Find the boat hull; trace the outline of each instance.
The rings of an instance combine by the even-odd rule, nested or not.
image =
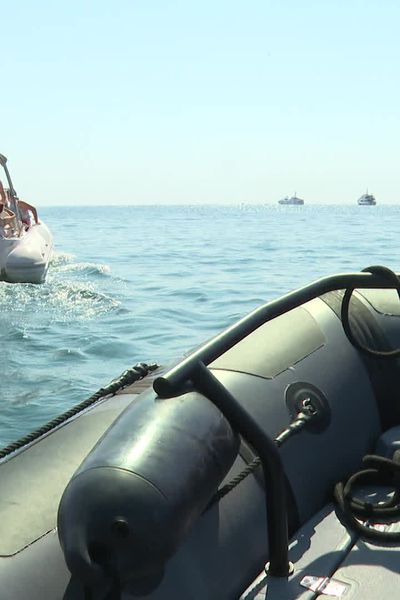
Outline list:
[[[281,205],[293,205],[297,206],[304,205],[304,200],[295,195],[291,197],[285,197],[277,202]]]
[[[19,238],[0,238],[0,280],[12,283],[32,283],[36,284],[43,283],[46,277],[53,250],[53,238],[47,226],[42,221],[32,227]]]
[[[210,399],[218,388],[194,392],[192,382],[165,399],[156,382],[167,377],[159,371],[154,381],[141,381],[115,395],[110,394],[54,427],[0,460],[0,578],[1,600],[74,600],[111,598],[110,579],[102,579],[101,558],[119,556],[113,564],[133,576],[115,580],[124,584],[120,599],[174,600],[178,599],[205,600],[307,600],[316,596],[304,589],[304,579],[337,577],[353,600],[398,597],[398,550],[391,567],[387,567],[386,550],[366,546],[337,519],[331,503],[333,484],[358,469],[363,456],[390,439],[399,448],[400,428],[390,429],[400,422],[400,407],[392,398],[397,385],[397,368],[391,360],[385,367],[371,359],[368,364],[344,334],[341,318],[343,275],[339,275],[333,292],[326,281],[310,294],[310,286],[265,305],[198,349],[213,375],[231,396],[229,405],[242,406],[262,431],[262,438],[274,439],[290,426],[296,413],[310,399],[325,417],[282,443],[279,450],[288,493],[287,502],[291,542],[290,559],[294,564],[294,574],[268,577],[268,595],[265,589],[265,564],[271,557],[268,529],[274,521],[267,518],[265,487],[271,499],[274,483],[250,467],[256,454],[250,440],[242,440],[229,473],[222,467],[220,491],[225,490],[217,499],[206,476],[226,449],[237,449],[219,435],[228,427]],[[363,344],[385,349],[385,339],[395,348],[400,347],[400,312],[396,290],[365,289],[353,296],[353,309],[359,318],[352,323]],[[69,519],[65,510],[72,497],[63,495],[70,485],[90,485],[88,474],[103,475],[103,479],[95,482],[90,494],[81,494]],[[174,538],[176,521],[170,517],[182,518],[189,528],[168,555],[161,556],[159,541]],[[143,563],[143,553],[131,551],[142,523],[146,538],[142,548],[151,550],[158,571]],[[152,506],[134,481],[125,488],[125,479],[134,475],[160,496]],[[211,502],[192,519],[188,509],[198,509],[198,483]],[[137,510],[130,512],[139,499],[144,518],[136,524]],[[150,537],[148,530],[153,519],[157,519],[157,535]],[[121,481],[107,486],[109,473],[116,472]],[[176,374],[188,368],[188,357],[171,373]],[[352,563],[352,580],[346,578],[348,554]],[[375,583],[366,576],[381,565]],[[349,553],[359,542],[362,559]],[[373,586],[373,593],[358,590],[363,583]],[[91,518],[100,515],[98,527],[91,526]],[[106,494],[117,494],[99,508]],[[164,508],[164,502],[173,503],[173,514]],[[99,532],[107,533],[107,539],[99,540]],[[194,370],[194,385],[201,385]],[[390,575],[393,589],[385,584]],[[93,543],[85,545],[89,535]]]
[[[371,194],[366,194],[362,195],[357,201],[358,205],[363,206],[374,206],[376,205],[376,201],[375,197]]]
[[[278,203],[281,205],[296,205],[294,206],[304,205],[304,201],[303,200],[295,201],[290,201],[280,200]]]

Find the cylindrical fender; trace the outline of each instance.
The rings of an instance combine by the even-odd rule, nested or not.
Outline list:
[[[60,503],[58,515],[58,533],[67,564],[72,574],[88,584],[98,582],[110,571],[122,582],[159,581],[166,561],[171,557],[205,508],[234,461],[238,451],[239,440],[222,414],[209,400],[197,393],[191,392],[175,398],[161,399],[148,392],[127,408],[105,434],[75,473],[65,490]]]

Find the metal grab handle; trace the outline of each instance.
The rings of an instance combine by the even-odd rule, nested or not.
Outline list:
[[[236,431],[252,444],[260,458],[264,473],[265,485],[268,490],[266,497],[266,508],[270,561],[268,568],[269,573],[277,577],[285,577],[290,573],[291,567],[288,557],[288,536],[286,490],[283,467],[277,445],[264,431],[258,423],[241,405],[234,397],[202,362],[198,361],[191,371],[190,379],[196,390],[208,398],[222,413]]]
[[[190,377],[195,364],[200,361],[208,365],[256,329],[265,323],[319,296],[331,291],[348,288],[377,288],[386,289],[394,287],[388,281],[374,274],[366,273],[340,274],[322,278],[304,287],[289,293],[278,299],[263,305],[253,311],[209,341],[167,372],[164,376],[156,378],[153,384],[154,391],[162,397],[173,396],[178,388],[184,384]]]

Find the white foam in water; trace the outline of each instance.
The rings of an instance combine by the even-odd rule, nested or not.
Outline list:
[[[56,268],[57,266],[66,264],[71,262],[76,258],[74,254],[69,253],[65,253],[54,251],[53,254],[52,258],[50,263],[51,267]]]
[[[34,314],[35,318],[49,322],[76,320],[87,320],[95,318],[116,308],[120,303],[102,291],[99,291],[96,283],[90,280],[90,275],[107,274],[111,271],[108,265],[92,263],[80,263],[75,261],[76,257],[70,253],[58,253],[54,255],[50,265],[46,283],[42,285],[24,284],[11,284],[4,282],[0,282],[0,302],[1,312],[8,317],[20,313],[24,315],[29,322]]]
[[[105,275],[110,274],[111,270],[109,266],[105,264],[87,263],[68,263],[57,266],[57,271],[61,273],[65,273],[77,271],[84,272],[88,274],[98,274]]]

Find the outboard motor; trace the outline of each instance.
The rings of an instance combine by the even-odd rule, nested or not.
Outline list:
[[[129,585],[130,593],[139,594],[150,593],[160,582],[166,562],[175,552],[205,508],[235,460],[239,446],[238,437],[220,411],[206,398],[195,392],[168,399],[159,399],[152,391],[146,393],[128,407],[97,444],[71,479],[63,494],[58,513],[58,533],[67,564],[73,576],[88,587],[107,586],[114,580],[121,586]]]

